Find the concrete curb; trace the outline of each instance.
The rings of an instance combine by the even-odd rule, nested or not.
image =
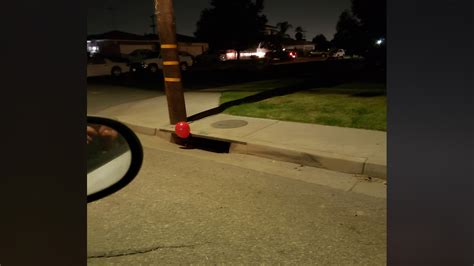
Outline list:
[[[141,134],[153,136],[157,135],[157,129],[151,128],[135,125],[125,122],[122,121],[122,123],[123,123],[129,127],[135,132],[141,133]]]
[[[236,144],[232,143],[230,152],[253,155],[277,160],[290,162],[299,164],[309,166],[353,174],[363,174],[366,158],[354,157],[319,151],[305,151],[293,149],[286,147],[280,147],[273,145],[252,143],[242,144]]]
[[[232,142],[230,152],[253,155],[277,160],[290,162],[308,166],[316,167],[350,174],[365,175],[376,178],[387,179],[386,170],[387,166],[376,162],[372,162],[367,158],[350,156],[327,152],[322,151],[294,149],[286,147],[279,147],[275,145],[256,143],[250,143],[242,144]]]
[[[365,165],[363,174],[369,176],[383,179],[387,179],[387,165],[380,163],[370,162],[370,159]]]
[[[296,149],[263,143],[254,143],[204,135],[194,134],[195,137],[216,140],[231,143],[229,153],[236,153],[252,155],[276,160],[289,162],[346,173],[352,174],[363,175],[382,179],[386,179],[386,165],[379,164],[375,162],[369,162],[370,160],[364,157],[357,157],[321,151]],[[157,130],[157,135],[166,140],[169,140],[173,131],[167,128],[161,128]]]
[[[363,175],[383,179],[387,179],[387,166],[381,163],[377,162],[365,157],[356,157],[321,151],[296,149],[265,143],[253,143],[230,139],[205,135],[194,134],[195,137],[221,141],[231,143],[229,152],[252,155],[282,161],[290,162],[308,166],[316,167],[344,173]],[[135,132],[152,136],[157,136],[167,141],[171,141],[173,131],[169,128],[163,127],[159,129],[136,125],[124,121],[120,121],[128,126]]]

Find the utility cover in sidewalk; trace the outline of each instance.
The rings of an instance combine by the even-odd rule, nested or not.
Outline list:
[[[211,126],[215,128],[221,128],[225,129],[232,128],[237,128],[245,126],[249,123],[248,122],[243,120],[221,120],[223,121],[219,121],[212,124]]]

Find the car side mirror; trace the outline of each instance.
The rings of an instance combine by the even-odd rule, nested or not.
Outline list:
[[[117,121],[111,119],[89,116],[87,118],[87,202],[89,203],[110,195],[121,189],[130,183],[137,175],[141,167],[143,159],[143,151],[142,146],[138,138],[133,131],[123,124]]]

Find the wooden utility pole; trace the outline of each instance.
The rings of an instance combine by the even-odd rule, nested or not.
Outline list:
[[[173,4],[172,0],[155,0],[155,14],[157,21],[158,30],[161,49],[161,55],[163,62],[163,73],[169,113],[170,123],[173,125],[187,119],[183,89],[182,87],[180,63],[178,53],[178,49],[176,37],[176,29]]]

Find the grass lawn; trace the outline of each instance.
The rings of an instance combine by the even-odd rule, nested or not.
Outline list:
[[[373,83],[351,83],[334,87],[315,90],[303,91],[283,96],[275,97],[254,103],[238,105],[227,109],[225,113],[233,115],[245,116],[298,122],[311,123],[334,126],[357,128],[386,131],[386,89],[385,84]],[[257,91],[225,91],[221,98],[221,103],[239,99],[259,92]]]

